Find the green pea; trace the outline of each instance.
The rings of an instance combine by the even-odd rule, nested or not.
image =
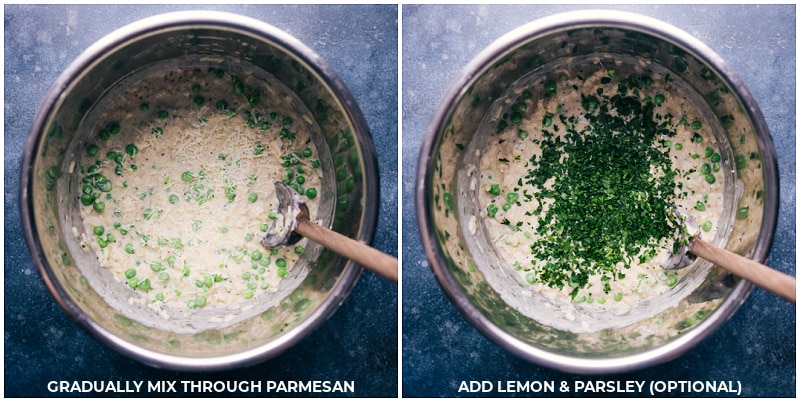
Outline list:
[[[702,125],[700,121],[696,120],[691,123],[691,125],[692,129],[697,130],[701,129]]]
[[[97,201],[93,203],[93,209],[98,212],[103,212],[105,209],[105,203],[101,201]]]
[[[198,295],[195,299],[195,303],[197,307],[203,307],[206,305],[207,301],[206,297],[202,295]]]
[[[553,121],[553,114],[550,113],[546,113],[542,121],[542,126],[545,127],[549,127],[552,125]]]
[[[665,282],[667,286],[672,287],[676,285],[678,281],[677,276],[673,274],[669,274]]]
[[[720,154],[715,152],[715,153],[711,155],[710,160],[713,163],[717,163],[721,160],[721,156]]]
[[[173,255],[171,255],[167,257],[167,262],[170,267],[173,267],[176,261],[176,257]]]
[[[696,202],[696,203],[694,208],[698,210],[699,211],[705,211],[706,209],[706,204],[700,201]]]
[[[159,261],[154,261],[150,263],[150,269],[154,271],[154,272],[158,272],[162,270],[163,268],[163,264]]]
[[[665,96],[665,95],[659,93],[655,95],[653,100],[656,105],[659,105],[664,103],[666,99]]]
[[[288,273],[285,267],[279,267],[277,273],[278,271],[278,276],[282,278],[286,276]]]
[[[703,163],[700,168],[700,170],[701,174],[706,175],[710,173],[711,171],[711,166],[707,163]]]
[[[248,290],[244,292],[243,295],[244,298],[249,299],[253,297],[254,296],[254,292],[252,290]]]
[[[144,280],[139,282],[137,286],[137,288],[142,290],[146,292],[150,290],[151,288],[150,280],[148,279],[144,279]]]
[[[161,281],[168,281],[170,277],[168,272],[164,271],[162,271],[162,272],[158,274],[158,279]]]
[[[127,279],[130,279],[136,276],[136,271],[134,268],[130,268],[126,270],[125,270],[124,274]]]
[[[115,122],[110,125],[109,130],[110,133],[115,135],[120,133],[121,131],[121,127],[119,123]]]
[[[87,193],[83,193],[85,194],[82,194],[80,199],[82,204],[86,206],[92,205],[94,198],[91,194]]]
[[[246,232],[245,239],[247,241],[251,241],[253,239],[253,235],[252,234],[248,232],[247,234]]]
[[[555,81],[553,80],[547,80],[544,84],[545,93],[545,97],[554,97],[557,93],[557,85]]]
[[[511,209],[512,205],[509,203],[504,203],[502,207],[503,211],[509,211]]]
[[[712,228],[712,223],[709,221],[705,221],[702,226],[702,230],[706,232],[709,232]]]
[[[128,254],[134,254],[135,251],[133,246],[132,243],[127,243],[124,248],[124,251]]]
[[[716,181],[716,179],[714,175],[712,174],[707,174],[709,175],[705,175],[705,180],[706,178],[707,183],[712,184],[714,184]]]
[[[248,280],[252,277],[251,276],[250,272],[244,272],[241,276],[243,280]]]
[[[311,164],[313,168],[319,168],[320,166],[320,161],[318,160],[313,160]]]
[[[130,288],[134,289],[138,286],[139,282],[138,278],[134,277],[128,280],[128,284]]]
[[[99,139],[103,141],[107,141],[110,137],[110,133],[107,129],[103,129],[99,131],[98,135]]]
[[[95,226],[93,229],[93,233],[98,236],[104,235],[103,234],[105,230],[103,226]]]
[[[172,204],[176,204],[179,200],[179,196],[178,196],[175,194],[171,194],[168,198],[169,203]]]
[[[737,212],[737,218],[740,219],[746,219],[749,215],[749,206],[746,206],[739,208]]]
[[[519,197],[519,195],[515,192],[509,192],[506,197],[509,203],[514,203],[518,201]]]
[[[126,147],[126,153],[131,156],[137,155],[139,150],[138,147],[134,144],[128,144]]]
[[[91,145],[87,146],[87,154],[91,156],[95,156],[99,151],[99,147],[98,146],[94,144],[89,144]]]
[[[616,292],[614,295],[614,300],[617,301],[621,301],[621,300],[623,296],[621,292]]]
[[[305,183],[305,177],[302,175],[298,175],[296,178],[296,182],[301,185]]]
[[[250,203],[254,203],[256,202],[258,198],[258,194],[253,192],[252,192],[248,195],[248,199]]]
[[[287,264],[286,260],[283,258],[277,258],[275,262],[276,266],[280,268],[286,268]]]
[[[140,110],[144,112],[150,111],[149,110],[149,104],[145,102],[140,104]]]
[[[677,150],[682,150],[683,146],[681,143],[675,143],[674,148]]]
[[[254,250],[251,254],[251,258],[253,261],[257,261],[261,259],[263,257],[262,253],[258,250]]]
[[[743,155],[738,153],[735,157],[735,161],[737,169],[743,169],[747,168],[748,163],[747,162],[747,158]]]
[[[184,171],[181,176],[182,181],[186,182],[187,183],[191,182],[194,178],[192,172],[188,171]]]
[[[495,196],[500,194],[500,188],[499,184],[491,184],[489,189],[488,192],[490,194],[495,195]]]
[[[269,229],[269,225],[265,223],[260,225],[260,231],[263,232],[267,232]]]
[[[710,147],[707,147],[705,150],[705,156],[706,158],[711,157],[714,153],[714,149]]]
[[[310,157],[312,155],[312,151],[309,147],[305,147],[302,151],[302,156],[308,158],[306,157]]]
[[[228,108],[228,104],[227,102],[223,100],[218,100],[215,105],[216,109],[221,110],[225,110]]]
[[[519,129],[517,133],[519,138],[522,139],[524,139],[528,137],[529,135],[528,131],[521,129]]]
[[[294,247],[294,253],[297,254],[301,254],[305,251],[304,246],[300,245],[298,245]]]
[[[167,111],[163,110],[162,110],[158,112],[158,118],[164,120],[162,119],[166,119],[169,117],[169,113]]]
[[[306,188],[305,194],[308,199],[313,199],[317,197],[317,190],[314,188],[308,188],[307,190]]]
[[[487,208],[487,216],[492,217],[494,217],[496,214],[498,210],[498,207],[494,204],[490,204]]]

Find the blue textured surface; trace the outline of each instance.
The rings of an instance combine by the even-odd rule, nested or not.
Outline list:
[[[403,283],[402,392],[404,396],[458,396],[458,384],[470,380],[555,381],[557,391],[547,396],[572,395],[558,393],[558,383],[595,380],[741,381],[743,397],[796,397],[796,307],[756,287],[735,315],[719,330],[681,357],[665,364],[633,373],[592,377],[560,373],[525,362],[510,355],[484,337],[462,318],[444,295],[434,277],[420,245],[414,210],[414,193],[418,151],[429,120],[448,84],[469,61],[493,41],[517,26],[554,13],[587,8],[579,5],[447,6],[406,6],[402,8],[403,99],[402,126],[403,197],[402,202]],[[796,230],[796,186],[795,78],[796,62],[795,5],[753,6],[632,5],[601,7],[635,12],[660,19],[686,31],[705,43],[729,63],[752,93],[764,114],[778,152],[781,196],[779,222],[768,262],[771,267],[795,276]],[[681,394],[691,396],[731,396],[725,393],[694,393]],[[641,394],[616,392],[612,397]],[[515,394],[494,392],[495,397]]]
[[[398,225],[397,38],[397,5],[361,6],[275,6],[259,5],[225,6],[145,5],[141,6],[45,6],[5,5],[5,162],[4,166],[5,254],[5,396],[48,397],[48,381],[169,380],[251,381],[310,380],[355,380],[355,397],[395,397],[398,392],[398,287],[368,272],[364,273],[350,296],[336,313],[318,330],[278,357],[256,366],[220,373],[180,373],[154,369],[122,356],[102,345],[79,328],[57,305],[34,269],[21,235],[18,204],[19,168],[21,150],[36,108],[51,84],[67,65],[96,40],[128,23],[157,13],[199,8],[234,12],[264,21],[293,35],[328,61],[356,98],[371,131],[378,152],[381,188],[378,228],[373,244],[383,251],[397,256]]]

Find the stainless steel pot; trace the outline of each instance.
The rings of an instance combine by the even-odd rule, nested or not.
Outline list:
[[[520,27],[496,41],[476,57],[453,80],[433,116],[422,145],[418,167],[416,201],[418,225],[426,255],[444,292],[469,323],[499,346],[524,359],[567,372],[582,373],[614,373],[642,368],[675,358],[711,334],[734,314],[753,286],[709,265],[703,281],[676,305],[666,310],[646,314],[622,327],[593,332],[576,333],[544,324],[535,318],[537,312],[550,312],[532,307],[522,310],[527,302],[508,288],[519,286],[492,262],[490,244],[475,242],[469,221],[480,214],[467,193],[469,182],[462,178],[468,144],[487,133],[478,126],[494,102],[526,75],[552,76],[560,68],[573,68],[598,59],[616,63],[616,69],[658,69],[677,78],[707,119],[728,157],[723,163],[742,191],[728,190],[724,201],[736,216],[730,214],[731,226],[719,240],[727,249],[763,262],[769,251],[777,221],[778,189],[776,155],[764,118],[750,93],[729,66],[709,48],[686,33],[660,21],[639,15],[613,11],[580,11],[551,16]]]
[[[78,173],[69,167],[88,142],[79,126],[108,93],[132,83],[130,77],[141,71],[167,65],[233,68],[257,76],[267,74],[292,90],[311,113],[321,131],[311,138],[318,150],[323,172],[318,219],[343,234],[367,242],[372,240],[377,220],[378,177],[375,151],[367,126],[353,97],[329,65],[301,42],[270,25],[243,16],[217,12],[178,12],[151,17],[119,29],[93,45],[69,65],[47,93],[36,114],[22,154],[20,188],[21,217],[25,239],[39,273],[60,306],[85,330],[117,351],[151,365],[178,370],[214,370],[243,366],[272,358],[304,338],[328,319],[350,293],[362,271],[357,265],[310,243],[296,270],[284,279],[273,299],[254,300],[247,311],[224,309],[196,314],[188,324],[199,327],[195,332],[178,331],[127,303],[113,281],[100,273],[96,258],[82,251],[73,229],[84,230],[80,222]],[[235,313],[241,314],[229,325],[211,324],[213,315]]]

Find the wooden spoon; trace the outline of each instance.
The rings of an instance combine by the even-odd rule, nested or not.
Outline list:
[[[694,260],[689,253],[706,260],[770,292],[796,304],[796,278],[730,251],[716,247],[700,239],[698,235],[700,229],[697,223],[685,210],[676,206],[675,210],[677,217],[685,223],[687,230],[692,236],[688,244],[681,247],[678,251],[674,253],[662,264],[662,268],[669,270],[684,268]]]
[[[366,244],[319,225],[310,220],[308,208],[303,197],[298,194],[294,189],[280,181],[276,181],[275,186],[279,204],[279,214],[260,243],[266,247],[271,248],[289,245],[298,241],[301,236],[320,244],[329,249],[359,264],[386,279],[398,283],[398,259],[371,247]]]

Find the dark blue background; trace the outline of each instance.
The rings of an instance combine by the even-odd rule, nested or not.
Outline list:
[[[5,396],[48,396],[47,383],[53,380],[145,380],[234,380],[238,381],[295,380],[353,380],[357,397],[396,397],[398,393],[398,287],[369,272],[364,273],[350,296],[341,307],[320,329],[280,356],[257,366],[220,373],[179,373],[154,369],[122,356],[102,345],[79,328],[56,304],[33,267],[21,234],[18,199],[20,153],[36,108],[49,87],[66,66],[96,40],[128,23],[157,13],[199,8],[234,12],[264,21],[293,35],[329,62],[354,95],[371,130],[378,153],[381,184],[379,219],[374,245],[384,252],[397,255],[398,210],[397,53],[398,46],[397,5],[365,6],[284,6],[262,5],[223,6],[147,5],[135,6],[46,6],[6,5],[4,14],[5,44],[5,162],[4,167],[5,253]]]
[[[741,381],[743,397],[796,397],[796,307],[757,288],[728,323],[693,349],[674,361],[638,372],[594,377],[565,374],[527,363],[510,355],[484,337],[462,318],[441,291],[422,252],[414,212],[414,193],[417,157],[423,134],[434,110],[448,84],[468,62],[493,41],[512,29],[538,18],[560,12],[590,7],[577,5],[518,5],[406,6],[402,7],[403,158],[402,239],[404,278],[402,290],[403,321],[402,350],[403,396],[458,396],[459,382],[472,380],[555,381],[557,392],[560,382],[599,380],[682,380]],[[781,195],[779,221],[769,260],[769,266],[792,275],[796,273],[796,111],[795,94],[796,48],[795,5],[729,6],[655,5],[603,6],[592,7],[631,11],[660,19],[686,31],[705,43],[725,59],[740,76],[762,109],[778,152]],[[689,393],[690,396],[731,396],[725,393]],[[631,393],[626,395],[643,396],[648,393]],[[491,393],[495,396],[511,395],[507,393]]]

